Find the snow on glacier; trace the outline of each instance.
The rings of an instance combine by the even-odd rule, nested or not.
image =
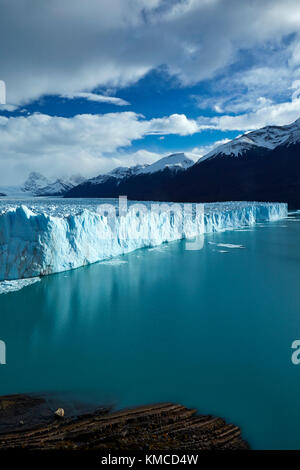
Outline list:
[[[278,220],[286,217],[288,213],[286,204],[274,203],[249,203],[245,202],[219,203],[204,204],[204,215],[200,213],[186,220],[183,227],[183,219],[179,212],[169,213],[167,209],[159,211],[141,210],[137,212],[129,205],[128,211],[121,216],[117,213],[99,214],[96,209],[100,201],[89,203],[50,201],[36,202],[26,205],[17,205],[16,201],[0,207],[0,281],[37,277],[68,270],[128,253],[140,248],[152,247],[184,238],[189,239],[202,234],[216,231],[231,230],[253,225],[257,222]],[[152,205],[158,207],[159,203],[146,203],[149,210]],[[164,207],[171,207],[168,202]],[[144,202],[140,207],[146,207]],[[113,200],[116,208],[117,201]]]

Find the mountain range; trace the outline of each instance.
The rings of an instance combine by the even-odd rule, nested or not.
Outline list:
[[[7,197],[58,196],[62,196],[68,194],[73,188],[77,187],[80,192],[86,187],[98,188],[105,183],[113,181],[117,184],[123,179],[127,179],[133,176],[145,174],[152,174],[163,171],[167,168],[171,171],[176,172],[188,168],[195,162],[182,153],[177,154],[173,154],[167,157],[164,157],[152,164],[137,165],[132,167],[118,167],[105,174],[101,174],[88,180],[79,175],[73,175],[68,178],[64,178],[50,179],[38,172],[31,172],[23,185],[15,186],[0,186],[0,197],[9,196]]]
[[[247,133],[231,141],[216,148],[198,160],[195,164],[184,154],[175,154],[160,160],[154,164],[120,178],[109,176],[104,180],[94,184],[89,180],[73,188],[65,194],[65,197],[117,197],[125,194],[130,200],[155,200],[181,202],[202,202],[233,201],[241,200],[252,201],[288,202],[291,208],[300,208],[300,118],[293,123],[285,126],[268,126],[258,130]],[[168,159],[178,159],[177,166],[167,165]],[[158,169],[151,172],[150,167]]]
[[[83,182],[85,179],[79,175],[74,175],[68,178],[64,178],[50,179],[38,172],[31,172],[23,185],[5,186],[0,186],[0,197],[6,196],[9,197],[54,196],[63,196],[67,191]]]
[[[268,126],[242,135],[216,148],[199,159],[196,163],[183,153],[176,153],[162,158],[150,165],[138,165],[131,167],[119,167],[107,173],[88,179],[75,175],[68,178],[49,179],[37,172],[32,172],[22,186],[0,187],[0,196],[50,196],[111,198],[125,195],[132,200],[142,200],[188,202],[255,201],[288,202],[291,208],[300,208],[300,118],[293,123],[285,126]]]

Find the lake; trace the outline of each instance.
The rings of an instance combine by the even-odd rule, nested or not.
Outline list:
[[[0,295],[0,339],[5,341],[7,349],[7,364],[0,367],[0,394],[27,392],[54,392],[97,405],[112,403],[118,408],[165,401],[178,402],[198,409],[199,413],[218,415],[240,426],[245,439],[256,449],[300,448],[299,424],[300,420],[300,368],[291,363],[291,343],[300,337],[300,216],[296,214],[282,221],[265,223],[250,228],[206,235],[203,250],[187,251],[183,240],[153,248],[139,250],[113,260],[42,278],[39,282],[16,292]]]

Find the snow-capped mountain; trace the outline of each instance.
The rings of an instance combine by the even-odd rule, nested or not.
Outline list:
[[[50,184],[50,180],[48,179],[40,173],[38,172],[31,172],[25,182],[23,186],[23,188],[24,192],[28,192],[33,194],[37,193],[43,188],[49,185]]]
[[[68,178],[50,179],[38,172],[31,172],[23,185],[0,186],[0,197],[20,198],[36,196],[60,196],[85,180],[81,175],[74,175]]]
[[[105,182],[110,178],[122,179],[137,175],[143,174],[152,173],[165,170],[167,168],[171,170],[176,170],[185,169],[194,164],[194,161],[189,158],[183,153],[176,153],[162,158],[152,164],[136,165],[132,167],[118,167],[109,172],[105,174],[101,174],[96,177],[87,180],[88,183],[95,184],[101,184]]]
[[[137,174],[145,169],[148,165],[146,164],[144,165],[136,165],[132,167],[123,167],[121,166],[114,169],[107,174],[107,175],[112,176],[118,178],[122,178],[130,176]]]
[[[86,181],[92,184],[101,184],[108,180],[110,178],[120,179],[132,176],[141,172],[149,165],[145,164],[143,165],[138,165],[131,167],[123,167],[121,166],[116,168],[105,174],[101,174],[96,177],[92,178]]]
[[[31,172],[28,177],[23,186],[21,190],[28,195],[39,196],[58,196],[63,194],[84,181],[85,179],[79,175],[72,175],[71,177],[67,178],[50,179],[37,172]]]
[[[52,195],[59,196],[64,194],[71,189],[79,184],[83,183],[86,179],[78,175],[74,175],[69,178],[59,178],[54,181],[49,183],[47,186],[39,188],[34,195],[43,196],[48,196]]]
[[[138,172],[139,174],[144,173],[142,174],[153,173],[164,170],[167,168],[171,170],[183,170],[188,168],[194,164],[194,161],[189,158],[183,153],[177,153],[164,157],[152,164],[147,166]]]
[[[166,173],[167,176],[174,175],[188,168],[194,164],[194,161],[189,158],[183,153],[176,153],[160,159],[152,164],[146,165],[137,165],[133,167],[118,167],[108,173],[88,180],[72,189],[66,193],[66,197],[117,197],[116,194],[120,192],[119,188],[123,185],[129,184],[136,187],[140,185],[146,176],[150,178],[154,175],[158,175],[158,178],[164,178]],[[135,181],[131,183],[132,179]]]
[[[245,134],[215,149],[202,158],[192,167],[175,179],[168,188],[168,197],[172,200],[184,200],[208,202],[221,201],[254,201],[288,202],[290,208],[300,208],[300,118],[293,123],[285,126],[268,126]]]
[[[121,195],[127,195],[130,200],[198,202],[243,201],[255,201],[288,202],[291,208],[300,208],[300,119],[293,123],[286,126],[269,126],[243,135],[215,149],[203,157],[195,164],[185,166],[185,156],[172,156],[162,159],[154,164],[147,167],[138,174],[120,179],[108,178],[104,183],[95,185],[85,184],[78,186],[67,193],[66,197],[117,197]],[[177,166],[182,164],[183,169],[179,172]],[[167,164],[173,162],[174,166]],[[173,167],[178,171],[172,171]]]
[[[272,150],[281,145],[285,145],[288,146],[300,142],[300,119],[299,119],[290,125],[282,126],[267,126],[258,130],[250,132],[238,137],[233,140],[214,149],[199,160],[200,163],[206,160],[217,156],[224,155],[236,157],[241,156],[247,152],[258,148]]]
[[[36,196],[62,196],[76,188],[76,193],[81,194],[81,192],[85,193],[85,187],[91,185],[94,187],[112,183],[118,185],[124,179],[145,174],[154,174],[168,169],[175,173],[180,170],[184,170],[195,163],[183,153],[176,153],[160,159],[152,164],[148,164],[136,165],[132,167],[118,167],[105,174],[101,174],[93,178],[87,180],[79,175],[74,175],[68,178],[64,178],[50,179],[38,172],[31,172],[23,185],[11,187],[0,187],[0,193],[13,197]]]

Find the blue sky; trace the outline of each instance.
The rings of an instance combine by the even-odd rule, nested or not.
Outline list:
[[[129,103],[122,105],[122,111],[133,111],[148,120],[174,114],[183,114],[194,120],[199,116],[199,108],[195,96],[213,96],[209,88],[209,84],[203,84],[190,87],[183,87],[165,73],[156,70],[150,72],[136,83],[118,90],[113,90],[113,96]],[[134,151],[145,148],[155,153],[162,154],[183,150],[192,152],[194,148],[200,145],[205,147],[223,139],[236,137],[241,132],[235,131],[228,131],[224,134],[222,130],[207,129],[209,130],[189,135],[181,136],[177,134],[146,136],[131,143],[129,148],[124,148],[123,152]],[[23,116],[26,108],[26,113],[40,113],[55,116],[60,116],[71,118],[78,114],[99,114],[114,113],[119,111],[114,104],[89,101],[85,98],[77,98],[69,99],[54,95],[49,95],[30,103],[24,108],[18,109],[14,112],[8,113],[2,112],[2,115],[11,116]],[[108,91],[104,88],[92,90],[94,94],[106,95]],[[213,116],[217,114],[208,107],[202,114],[206,116]]]
[[[152,162],[171,152],[186,151],[195,161],[217,145],[250,130],[267,125],[285,125],[300,117],[300,5],[298,0],[242,0],[114,0],[51,0],[0,0],[0,79],[5,81],[7,89],[7,104],[0,106],[0,184],[21,183],[30,171],[39,171],[49,177],[79,173],[85,176],[93,176],[118,166]]]

